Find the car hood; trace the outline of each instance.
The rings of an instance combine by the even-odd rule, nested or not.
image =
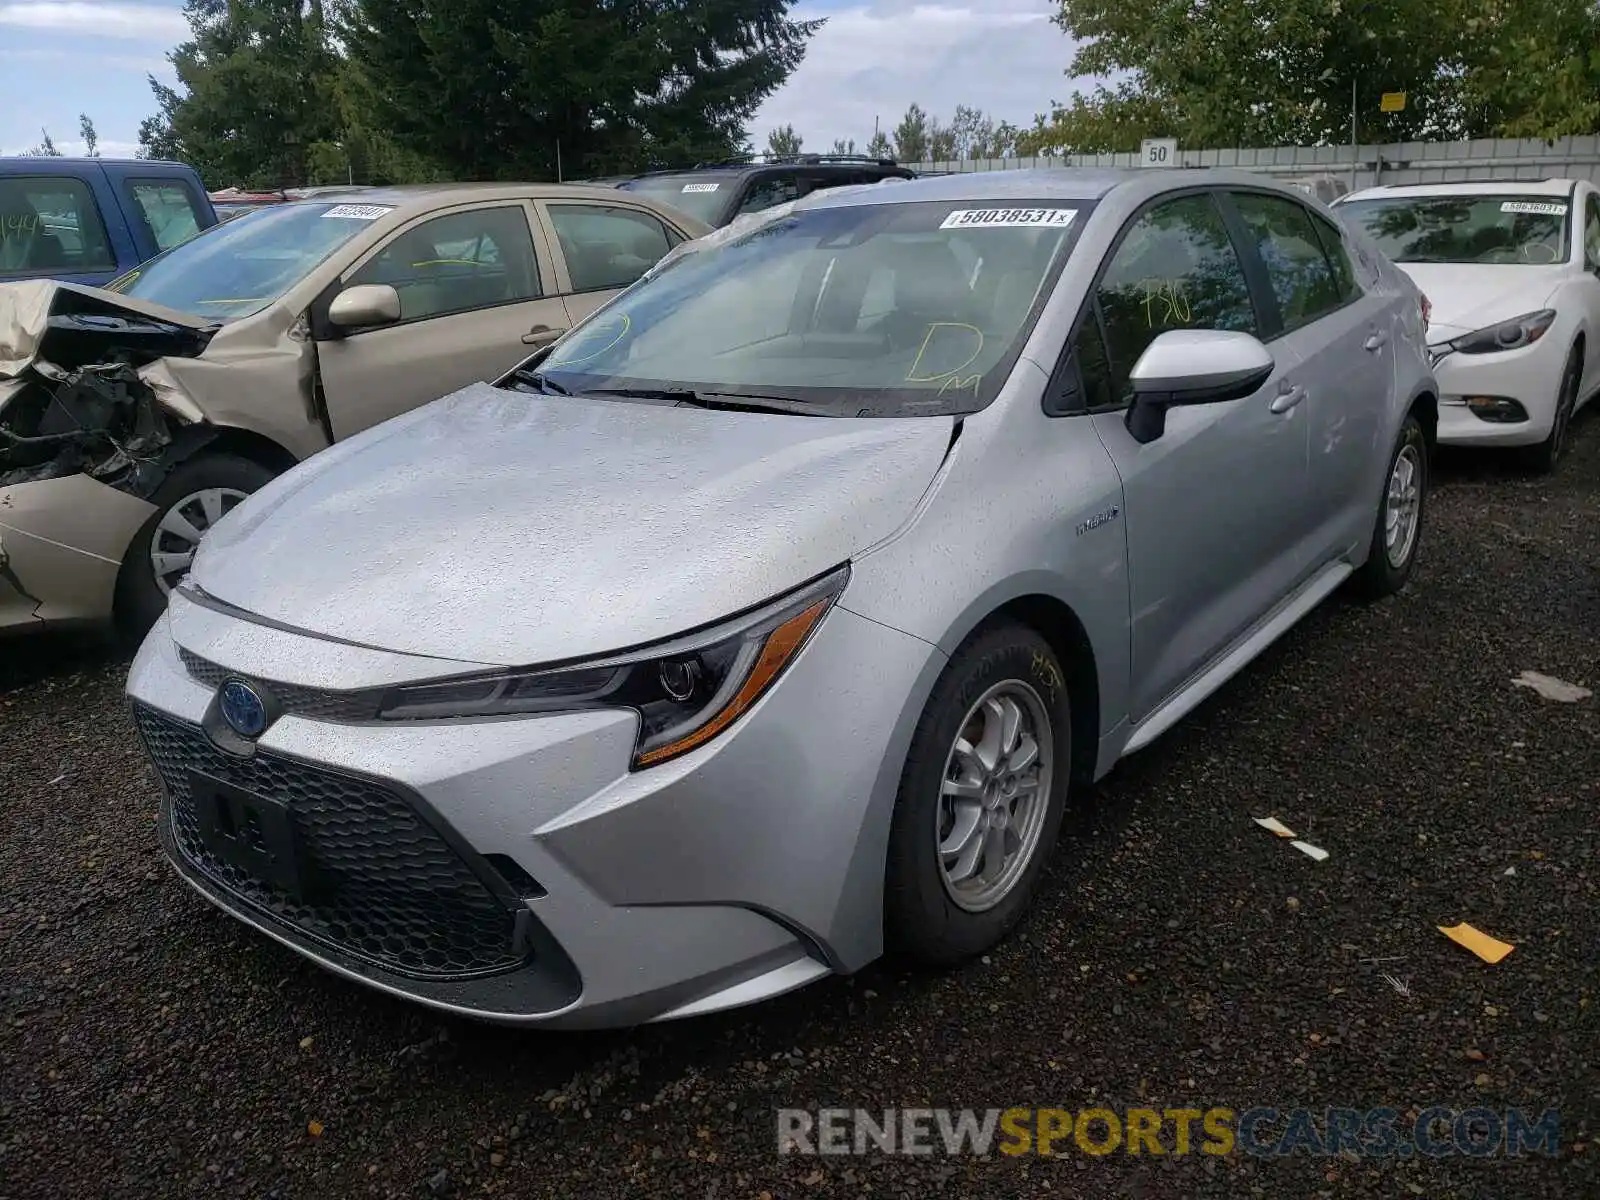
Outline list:
[[[1560,266],[1530,266],[1422,263],[1395,264],[1416,283],[1429,300],[1432,307],[1428,340],[1432,345],[1544,307],[1559,285],[1565,269]]]
[[[191,579],[207,595],[260,617],[322,636],[400,652],[498,665],[534,664],[613,651],[684,633],[756,605],[827,571],[893,533],[910,517],[949,449],[952,418],[859,419],[737,413],[593,399],[537,396],[478,384],[358,435],[293,469],[233,511],[206,536]]]

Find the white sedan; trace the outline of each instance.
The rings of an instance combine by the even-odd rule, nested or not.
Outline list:
[[[1464,445],[1521,447],[1535,469],[1553,471],[1565,449],[1572,415],[1600,389],[1600,192],[1588,181],[1553,179],[1535,182],[1491,182],[1377,187],[1349,194],[1334,205],[1340,216],[1375,239],[1381,250],[1415,281],[1432,303],[1428,342],[1441,392],[1437,441]]]

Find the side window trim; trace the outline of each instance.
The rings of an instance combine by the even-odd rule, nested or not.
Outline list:
[[[366,329],[354,329],[340,334],[341,339],[355,339],[367,334],[411,326],[428,321],[468,315],[520,304],[526,304],[552,298],[552,294],[546,289],[547,265],[540,256],[536,222],[525,201],[513,199],[460,206],[426,213],[395,229],[361,254],[357,261],[340,273],[324,294],[328,303],[345,287],[353,286],[352,280],[387,248],[406,235],[434,221],[448,217],[500,209],[514,209],[521,213],[527,227],[535,275],[536,294],[494,303],[417,316]]]
[[[1218,189],[1216,199],[1231,241],[1243,268],[1257,315],[1260,341],[1267,345],[1289,332],[1266,266],[1233,199],[1233,190],[1251,192],[1248,188],[1230,188],[1226,190]],[[1269,191],[1256,194],[1277,195]]]
[[[31,184],[61,187],[70,192],[75,190],[81,198],[77,215],[81,222],[92,220],[98,236],[97,243],[104,254],[104,260],[70,265],[64,269],[61,265],[23,268],[7,268],[7,277],[17,279],[112,271],[118,270],[117,251],[112,241],[96,188],[88,180],[72,175],[55,175],[23,173],[11,176],[0,176],[0,184],[16,181],[20,185]],[[87,229],[80,223],[79,236],[87,242]]]
[[[1260,340],[1268,342],[1269,316],[1280,325],[1275,298],[1260,263],[1254,263],[1260,274],[1252,276],[1252,257],[1242,252],[1237,219],[1220,188],[1214,185],[1198,185],[1167,190],[1139,205],[1116,230],[1095,271],[1051,377],[1043,398],[1047,416],[1066,416],[1121,411],[1129,407],[1128,401],[1115,397],[1109,405],[1089,406],[1086,402],[1086,388],[1077,363],[1077,341],[1088,320],[1094,320],[1109,357],[1109,345],[1098,297],[1103,280],[1121,247],[1135,226],[1154,208],[1178,200],[1198,196],[1208,196],[1217,210],[1245,276]],[[1063,405],[1066,395],[1058,389],[1067,383],[1076,386],[1077,406]],[[1263,294],[1269,306],[1263,306]]]

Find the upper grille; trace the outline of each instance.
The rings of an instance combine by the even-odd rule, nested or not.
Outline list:
[[[307,936],[382,967],[418,977],[449,978],[508,970],[521,965],[526,956],[517,949],[514,916],[439,833],[400,796],[379,784],[259,750],[249,760],[222,754],[201,729],[135,704],[136,722],[167,789],[172,834],[183,856],[213,883]],[[213,853],[203,839],[188,775],[192,770],[286,806],[304,886],[298,897]]]
[[[343,722],[363,721],[377,719],[382,693],[375,690],[349,692],[326,691],[260,679],[279,703],[283,712],[316,720]],[[189,675],[202,684],[214,689],[230,678],[254,678],[218,665],[180,647],[179,654]]]

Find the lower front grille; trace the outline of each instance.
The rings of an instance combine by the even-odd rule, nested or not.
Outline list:
[[[136,704],[136,722],[166,786],[171,834],[186,862],[214,884],[304,936],[391,971],[424,978],[462,978],[513,969],[525,962],[513,912],[408,800],[384,785],[260,750],[247,760],[222,753],[200,728]],[[203,837],[191,771],[274,803],[286,812],[300,883],[292,891],[216,854]]]

